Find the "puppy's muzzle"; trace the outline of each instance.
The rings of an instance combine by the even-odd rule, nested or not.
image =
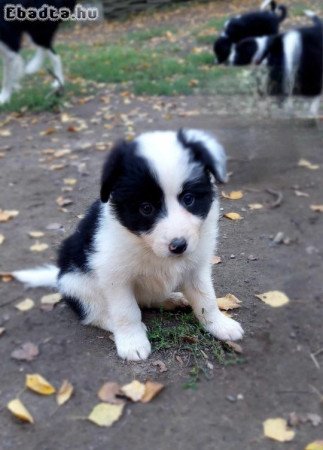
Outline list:
[[[187,248],[187,242],[185,238],[174,238],[169,245],[169,249],[171,253],[176,254],[180,254],[184,253]]]

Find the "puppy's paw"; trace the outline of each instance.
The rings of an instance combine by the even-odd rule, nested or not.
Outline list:
[[[229,340],[230,341],[235,341],[241,339],[243,336],[244,332],[240,324],[236,321],[228,317],[221,313],[215,320],[211,322],[206,324],[206,330],[219,339],[225,341]]]
[[[0,105],[4,104],[8,102],[9,102],[10,98],[10,94],[6,92],[1,92],[0,95]]]
[[[151,352],[151,345],[145,333],[141,333],[131,334],[131,335],[127,333],[122,335],[115,335],[115,340],[117,348],[117,352],[120,358],[130,361],[138,361],[147,359]]]

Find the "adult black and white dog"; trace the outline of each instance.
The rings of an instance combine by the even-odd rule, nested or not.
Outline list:
[[[282,97],[288,97],[297,95],[311,98],[310,115],[317,115],[322,91],[323,79],[323,25],[321,20],[311,11],[305,11],[305,14],[312,19],[313,25],[309,27],[303,27],[287,31],[288,32],[275,36],[270,36],[258,38],[250,38],[243,40],[234,46],[229,57],[229,64],[236,65],[259,64],[263,62],[267,65],[268,71],[268,75],[266,91],[268,95],[274,95]]]
[[[84,324],[92,324],[110,331],[114,334],[118,355],[127,360],[146,360],[152,349],[146,334],[146,328],[142,321],[139,306],[160,306],[168,299],[179,302],[184,296],[207,331],[221,340],[236,340],[242,337],[243,331],[239,323],[221,313],[217,304],[211,276],[211,259],[216,245],[219,202],[214,180],[226,181],[226,156],[223,148],[212,135],[196,130],[181,130],[177,132],[151,132],[140,135],[132,142],[120,141],[110,153],[103,168],[100,197],[91,207],[73,235],[64,241],[59,253],[58,267],[53,267],[13,272],[16,278],[32,286],[50,286],[57,287],[66,301],[79,315]]]
[[[19,83],[24,73],[31,74],[37,72],[41,67],[47,55],[50,60],[55,78],[53,85],[56,88],[64,85],[64,78],[61,60],[59,55],[54,52],[53,45],[53,40],[60,22],[61,21],[48,18],[44,20],[10,19],[9,21],[5,9],[8,4],[13,5],[19,5],[26,9],[33,8],[39,10],[44,6],[54,7],[57,9],[66,8],[72,12],[76,4],[76,0],[22,0],[16,1],[0,0],[0,53],[3,58],[3,75],[2,90],[0,94],[0,105],[9,101],[14,90],[21,88]],[[24,69],[23,60],[19,53],[21,47],[22,37],[24,33],[28,34],[34,43],[38,47],[34,56]]]
[[[216,40],[214,44],[214,51],[216,58],[216,63],[220,64],[227,63],[233,45],[248,37],[257,37],[277,34],[281,23],[287,16],[287,8],[283,5],[276,5],[275,1],[266,2],[262,6],[266,7],[269,3],[271,7],[271,11],[254,11],[233,17],[227,21],[221,34]]]

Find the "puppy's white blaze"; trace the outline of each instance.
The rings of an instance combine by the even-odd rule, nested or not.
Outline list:
[[[28,287],[57,287],[57,279],[59,270],[56,266],[52,265],[45,265],[47,266],[39,267],[34,269],[22,270],[11,272],[14,278],[22,282]]]
[[[257,44],[257,50],[254,56],[253,57],[252,62],[253,64],[258,63],[258,62],[262,57],[266,49],[268,41],[268,37],[257,37],[259,38],[255,38],[255,40]]]
[[[236,54],[236,50],[235,45],[233,45],[228,59],[228,63],[231,65],[233,65],[235,61]]]
[[[302,49],[302,43],[300,33],[296,31],[289,31],[283,38],[283,47],[284,51],[285,65],[286,69],[284,75],[284,93],[287,95],[291,95],[294,87],[295,81],[296,72],[299,66],[301,53]]]

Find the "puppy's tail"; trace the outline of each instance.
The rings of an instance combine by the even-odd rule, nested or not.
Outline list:
[[[280,13],[279,18],[279,22],[281,22],[285,20],[287,16],[288,12],[287,11],[287,7],[284,5],[280,5],[277,7],[277,11],[278,9]]]
[[[45,265],[47,266],[40,267],[33,269],[21,270],[15,271],[11,273],[14,278],[23,283],[28,287],[51,287],[55,288],[57,285],[57,278],[59,273],[59,269],[53,265]]]
[[[310,10],[304,10],[304,14],[308,17],[313,21],[314,25],[321,25],[321,21],[317,15],[316,14],[316,13]]]

